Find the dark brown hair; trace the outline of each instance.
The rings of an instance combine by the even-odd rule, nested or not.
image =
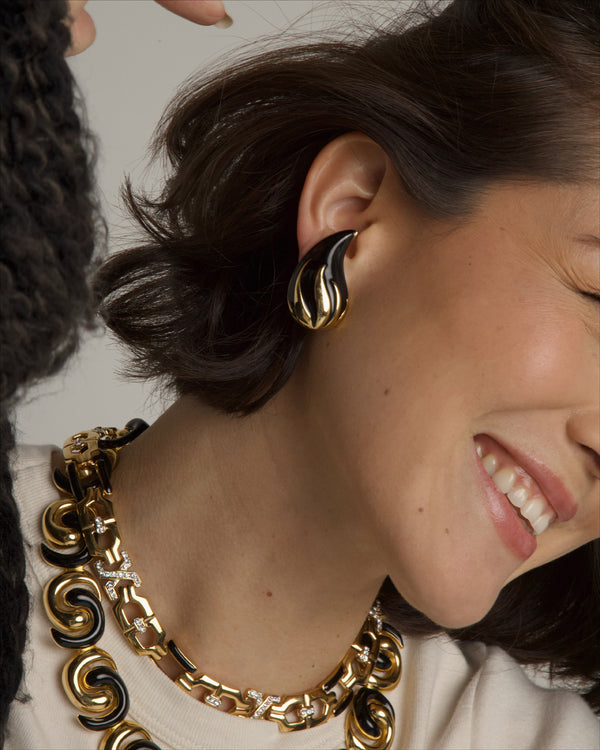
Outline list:
[[[597,120],[599,112],[600,4],[593,0],[456,0],[449,5],[420,6],[419,18],[398,22],[363,39],[313,43],[264,53],[205,80],[192,80],[175,99],[158,127],[153,154],[166,153],[172,170],[160,196],[153,198],[125,186],[126,203],[146,234],[144,243],[112,258],[99,274],[97,286],[106,323],[134,351],[133,373],[162,377],[182,394],[193,394],[225,412],[247,414],[260,407],[285,383],[294,368],[305,333],[288,315],[285,291],[297,259],[296,216],[302,185],[313,159],[328,142],[347,131],[361,131],[383,146],[411,196],[434,217],[464,217],[472,210],[483,188],[498,180],[582,181],[595,178],[598,165]],[[498,644],[522,662],[550,662],[554,672],[581,678],[589,702],[600,711],[600,645],[596,636],[600,616],[599,545],[598,540],[509,584],[490,614],[475,626],[450,633],[457,638]],[[408,633],[433,633],[441,630],[406,603],[387,581],[384,594]]]

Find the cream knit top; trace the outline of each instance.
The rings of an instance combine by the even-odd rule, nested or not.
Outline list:
[[[386,695],[394,707],[396,719],[395,749],[412,750],[521,750],[600,750],[600,723],[580,696],[562,689],[551,689],[542,677],[533,678],[501,649],[479,643],[459,644],[444,635],[426,638],[405,637],[402,678],[397,688]],[[86,731],[76,720],[77,710],[69,702],[62,689],[59,675],[70,654],[52,641],[42,602],[43,587],[57,572],[40,557],[42,512],[58,496],[49,476],[52,446],[24,446],[17,452],[13,464],[14,487],[27,549],[27,583],[32,600],[25,663],[25,676],[20,690],[30,699],[12,704],[8,727],[6,750],[97,749],[103,732]],[[123,637],[111,614],[106,616],[106,630],[97,645],[111,654],[129,691],[130,709],[127,718],[144,726],[162,750],[265,750],[269,748],[319,750],[344,748],[344,714],[318,727],[284,734],[274,722],[233,717],[205,705],[183,692],[149,658],[137,655]]]

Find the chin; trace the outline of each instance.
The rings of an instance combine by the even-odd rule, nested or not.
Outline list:
[[[493,606],[496,600],[498,592],[489,595],[485,594],[479,594],[466,582],[464,587],[454,587],[454,590],[420,592],[413,595],[402,593],[408,603],[438,625],[447,629],[457,629],[470,626],[482,620]]]

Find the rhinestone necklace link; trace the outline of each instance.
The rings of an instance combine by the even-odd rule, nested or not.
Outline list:
[[[63,668],[63,686],[71,702],[85,713],[77,716],[84,728],[105,732],[99,747],[103,750],[159,750],[145,728],[125,719],[129,709],[128,692],[111,656],[96,645],[104,631],[104,612],[101,602],[103,588],[123,635],[138,654],[148,656],[157,662],[168,656],[182,669],[173,682],[209,706],[236,716],[276,722],[283,733],[317,726],[348,709],[345,726],[346,747],[362,750],[388,750],[394,737],[394,711],[388,700],[380,693],[393,689],[400,680],[402,639],[398,632],[384,620],[379,602],[375,602],[360,631],[337,668],[326,679],[307,692],[291,695],[266,695],[253,688],[242,693],[202,673],[166,633],[147,599],[138,592],[142,581],[122,543],[113,509],[111,478],[120,451],[148,426],[140,419],[130,421],[124,430],[99,427],[71,436],[63,446],[66,474],[55,470],[54,481],[62,496],[48,506],[41,521],[46,544],[42,544],[42,555],[49,564],[64,569],[49,582],[44,593],[44,606],[52,625],[51,634],[57,644],[75,652]]]

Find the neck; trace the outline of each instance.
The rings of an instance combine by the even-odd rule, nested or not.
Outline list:
[[[316,685],[337,665],[360,628],[385,576],[373,542],[367,537],[358,501],[319,442],[317,422],[311,423],[309,409],[297,410],[294,400],[281,394],[262,410],[245,418],[222,415],[189,397],[181,399],[125,451],[114,478],[114,502],[123,542],[143,580],[142,594],[148,598],[164,629],[201,671],[230,686],[279,693],[299,693]]]

